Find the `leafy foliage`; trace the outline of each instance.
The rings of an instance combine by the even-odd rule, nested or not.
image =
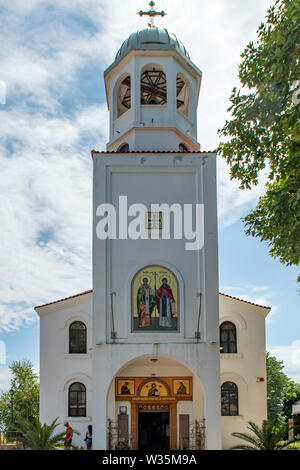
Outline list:
[[[53,449],[63,441],[65,436],[65,432],[54,434],[54,432],[58,425],[57,418],[49,425],[40,423],[39,419],[29,420],[20,417],[15,425],[16,430],[22,435],[19,439],[23,444],[27,448],[34,450],[49,450]]]
[[[10,387],[13,391],[13,400],[14,420],[19,420],[19,418],[24,418],[30,420],[38,419],[39,411],[39,386],[38,377],[33,368],[33,364],[27,360],[16,361],[11,364],[9,368],[12,375]],[[8,430],[11,426],[11,396],[10,392],[5,392],[1,394],[0,401],[0,425],[3,430]]]
[[[297,398],[296,389],[296,384],[288,378],[286,374],[283,372],[284,366],[282,361],[279,361],[268,352],[266,356],[267,372],[267,388],[268,410],[268,419],[277,423],[289,416],[284,416],[284,410],[283,406],[285,401],[292,400]]]
[[[244,91],[234,88],[230,98],[232,119],[226,122],[219,134],[225,138],[220,144],[219,151],[231,167],[231,178],[239,180],[241,189],[249,189],[258,184],[260,173],[268,173],[265,195],[260,198],[257,206],[244,220],[246,233],[267,242],[272,256],[277,257],[286,265],[297,265],[300,261],[300,59],[300,0],[275,0],[267,13],[266,21],[259,26],[257,43],[250,42],[241,56],[243,60],[239,67],[239,78]]]
[[[296,440],[290,441],[286,441],[286,436],[288,432],[288,425],[284,423],[275,426],[274,422],[264,420],[261,427],[257,426],[255,423],[251,422],[248,423],[248,428],[252,434],[246,433],[232,433],[232,436],[236,437],[248,443],[246,444],[240,444],[235,446],[230,450],[282,450],[290,448],[291,443],[296,442]]]
[[[292,409],[293,405],[299,401],[300,401],[300,384],[296,384],[292,381],[289,386],[289,390],[287,394],[285,394],[283,402],[283,414],[286,420],[291,419],[292,417]],[[295,435],[300,437],[300,415],[296,415],[293,417],[294,427],[294,431]]]
[[[283,402],[283,415],[288,419],[292,418],[292,407],[294,404],[300,400],[300,385],[295,383],[291,381],[288,385],[285,392]]]

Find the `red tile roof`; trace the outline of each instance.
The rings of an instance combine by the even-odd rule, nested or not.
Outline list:
[[[75,298],[81,296],[88,294],[93,292],[93,290],[89,290],[81,293],[76,294],[72,296],[61,299],[48,303],[34,307],[36,309],[44,307],[61,302]]]
[[[84,292],[76,294],[72,296],[61,299],[35,307],[35,309],[41,308],[47,306],[61,302],[75,298],[81,296],[92,293],[93,291],[94,290],[89,290]],[[248,304],[263,308],[270,309],[271,309],[271,307],[259,305],[236,297],[231,296],[226,294],[221,293],[219,294],[229,298],[247,303]]]
[[[216,153],[216,150],[212,151],[191,151],[187,152],[171,151],[160,151],[155,150],[151,151],[132,151],[124,153],[124,155],[127,154],[182,154],[180,155],[189,154],[205,154]],[[92,157],[96,154],[123,154],[122,152],[114,151],[98,151],[92,150],[91,153]]]
[[[265,306],[261,305],[248,301],[246,301],[246,300],[235,297],[222,293],[219,294],[222,295],[232,299],[244,302],[248,304],[263,308],[267,309],[271,309],[271,307],[269,306]]]

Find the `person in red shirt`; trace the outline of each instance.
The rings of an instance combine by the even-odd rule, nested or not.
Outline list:
[[[64,425],[66,429],[65,441],[64,442],[65,448],[70,448],[72,444],[73,430],[71,426],[70,426],[68,422],[65,422]]]

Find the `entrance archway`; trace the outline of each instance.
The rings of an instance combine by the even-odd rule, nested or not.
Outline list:
[[[186,449],[190,447],[194,423],[204,419],[204,394],[198,377],[186,366],[173,357],[157,354],[140,356],[127,363],[117,372],[109,389],[107,399],[108,417],[110,421],[115,423],[116,435],[115,439],[117,448],[128,445],[132,450],[144,449],[167,450]]]

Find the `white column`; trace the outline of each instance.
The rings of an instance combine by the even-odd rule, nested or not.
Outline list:
[[[107,361],[107,355],[104,349],[108,346],[102,346],[97,348],[93,355],[93,412],[92,416],[93,430],[93,450],[106,450],[107,446],[107,395],[111,381],[111,375],[105,365]]]
[[[93,391],[93,450],[106,450],[107,442],[107,437],[106,400],[106,389],[103,384],[100,389],[105,389],[104,391],[100,390]]]
[[[207,375],[205,385],[205,412],[206,434],[206,450],[221,450],[222,448],[221,417],[221,407],[220,384],[220,380],[219,367],[213,367],[209,375]],[[216,359],[211,356],[211,363],[216,365]],[[210,345],[211,348],[216,348],[217,346]]]
[[[131,89],[132,97],[132,106],[134,110],[134,120],[133,118],[134,123],[135,123],[139,124],[141,120],[141,108],[140,87],[140,78],[141,72],[140,61],[135,58],[134,61],[133,73],[132,74],[131,80],[132,91]]]
[[[171,122],[175,122],[175,113],[177,112],[176,97],[176,73],[177,75],[176,67],[174,59],[173,58],[171,63],[170,58],[166,63],[167,85],[167,93],[168,115],[168,121]]]

